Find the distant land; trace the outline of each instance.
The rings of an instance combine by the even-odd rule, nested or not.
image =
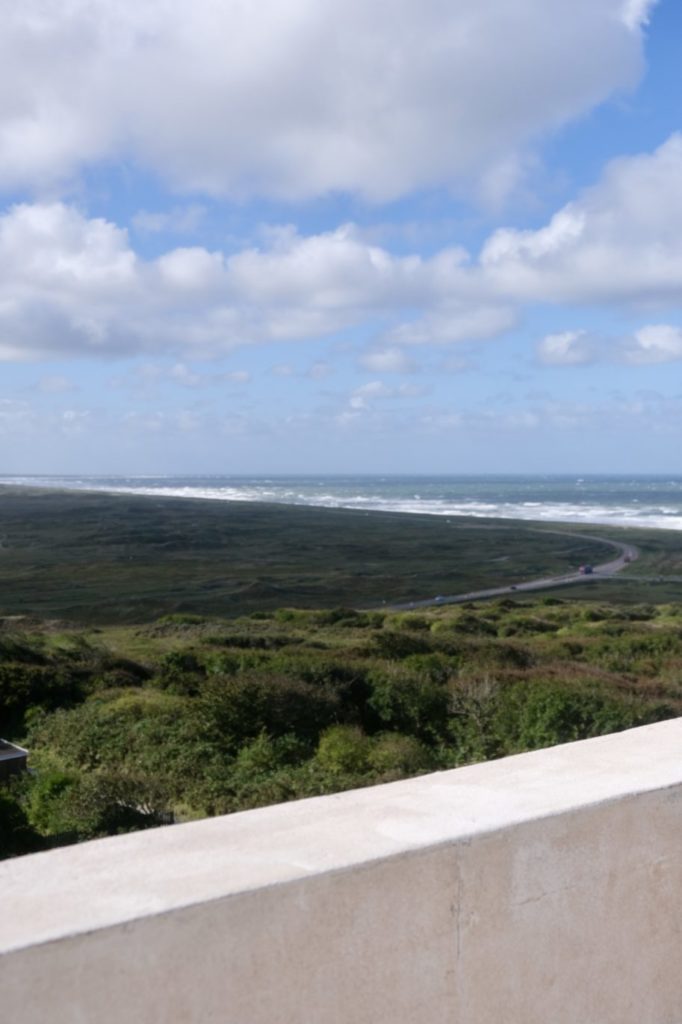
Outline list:
[[[581,563],[607,561],[613,550],[581,535],[624,538],[638,546],[642,557],[615,580],[588,583],[561,592],[567,597],[618,600],[682,600],[682,535],[674,531],[599,526],[561,527],[561,533],[552,533],[552,524],[490,518],[425,515],[239,501],[216,501],[5,486],[0,488],[0,614],[64,619],[76,623],[148,622],[161,615],[179,612],[235,616],[289,606],[312,608],[350,607],[367,608],[505,585],[575,570]]]

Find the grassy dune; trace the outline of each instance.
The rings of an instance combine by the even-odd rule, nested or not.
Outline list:
[[[0,490],[0,614],[20,614],[90,623],[149,621],[169,612],[190,612],[231,616],[290,605],[315,608],[340,606],[369,607],[494,586],[569,570],[586,561],[599,562],[612,556],[610,547],[580,537],[554,533],[530,523],[215,501],[4,489]]]

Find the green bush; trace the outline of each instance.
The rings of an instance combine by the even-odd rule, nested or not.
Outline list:
[[[344,776],[361,777],[367,773],[370,762],[371,741],[358,727],[339,725],[328,729],[321,735],[316,755],[317,763],[324,772],[333,776]]]
[[[334,694],[294,678],[272,674],[264,676],[254,673],[244,673],[236,676],[211,677],[204,683],[199,699],[200,713],[207,733],[224,751],[234,753],[246,742],[254,739],[264,732],[273,737],[294,733],[305,742],[315,743],[321,731],[337,720],[339,705]]]
[[[434,764],[434,757],[424,744],[420,743],[415,737],[403,735],[399,733],[384,733],[373,738],[368,755],[368,765],[382,781],[388,781],[418,774],[429,770]]]
[[[168,822],[168,796],[159,784],[149,778],[129,776],[119,773],[76,774],[52,771],[41,773],[29,788],[27,795],[27,817],[33,827],[53,845],[113,835],[159,825]]]
[[[412,655],[430,653],[433,648],[427,639],[411,633],[388,630],[376,634],[373,638],[374,649],[378,656],[392,660],[399,660]]]
[[[610,733],[664,719],[673,715],[673,709],[665,705],[647,706],[639,700],[610,692],[598,685],[573,685],[550,682],[521,682],[505,691],[505,700],[501,703],[496,723],[498,731],[504,739],[507,751],[536,749]]]
[[[376,669],[369,674],[368,679],[371,689],[368,705],[376,714],[382,730],[389,730],[413,736],[426,743],[437,743],[446,736],[449,696],[447,687],[426,676],[406,671],[397,666],[393,669]]]

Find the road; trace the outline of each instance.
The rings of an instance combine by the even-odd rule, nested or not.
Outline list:
[[[475,600],[506,596],[526,592],[556,588],[578,583],[584,583],[612,577],[639,557],[639,550],[632,544],[619,542],[605,538],[580,534],[581,539],[592,540],[609,545],[618,552],[617,557],[607,562],[594,566],[591,574],[580,573],[578,570],[558,576],[552,576],[500,587],[452,595],[445,595],[382,607],[390,611],[403,611],[427,607],[461,603]],[[567,531],[541,531],[562,535],[577,536]]]

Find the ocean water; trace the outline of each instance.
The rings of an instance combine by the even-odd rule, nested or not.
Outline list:
[[[0,476],[0,483],[143,495],[172,496],[235,501],[258,501],[311,506],[547,521],[629,525],[682,530],[682,477],[654,476],[285,476],[252,477],[234,476]]]

